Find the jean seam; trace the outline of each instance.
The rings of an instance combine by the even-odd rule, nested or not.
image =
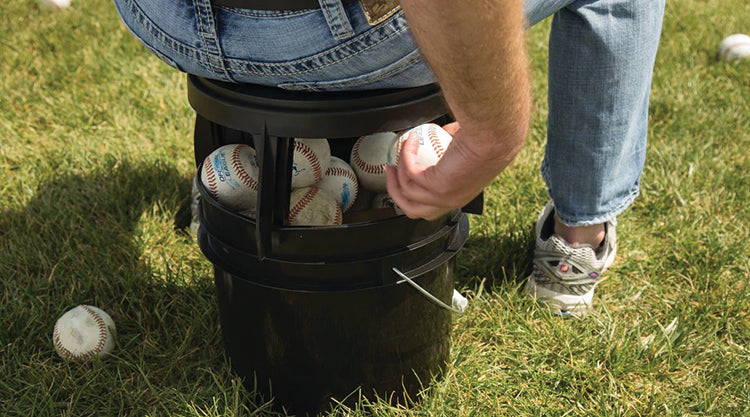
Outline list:
[[[258,11],[250,9],[242,9],[230,7],[220,7],[219,8],[227,12],[238,15],[256,18],[281,19],[289,17],[318,12],[318,9],[312,9],[301,11],[266,11],[269,13],[258,13]]]
[[[335,88],[350,87],[376,82],[393,75],[404,71],[419,61],[421,55],[418,53],[412,53],[410,58],[401,65],[375,76],[365,78],[357,77],[356,80],[336,82],[338,81],[326,82],[327,81],[319,82],[280,83],[279,86],[288,87],[303,87],[311,91],[321,90],[317,87],[319,86],[325,85],[326,88],[335,87]]]
[[[205,31],[203,26],[204,22],[202,15],[200,11],[198,2],[193,2],[194,7],[198,22],[198,33],[204,45],[206,45],[207,41],[204,35]],[[205,64],[210,68],[212,72],[215,72],[210,57],[209,56]]]
[[[290,66],[309,62],[315,59],[319,59],[325,56],[329,56],[333,55],[341,49],[349,47],[353,44],[358,42],[360,38],[368,35],[368,33],[364,33],[358,38],[312,57],[307,57],[303,59],[281,63],[249,63],[246,61],[227,58],[227,62],[231,64],[236,64],[237,67],[251,65],[257,67],[269,69]],[[295,75],[313,72],[348,60],[378,45],[403,32],[408,30],[408,27],[404,26],[392,33],[378,40],[364,48],[344,57],[310,69],[302,70],[291,72],[284,71],[275,73],[277,75]],[[264,71],[253,71],[233,67],[232,71],[243,74],[262,75],[268,74]]]
[[[149,18],[142,11],[135,2],[129,1],[128,3],[131,11],[136,21],[140,23],[154,38],[160,44],[179,55],[188,59],[195,59],[205,65],[211,65],[205,58],[206,53],[197,49],[188,46],[176,40],[157,28]],[[183,50],[191,52],[191,54],[183,52]]]
[[[197,18],[199,22],[199,34],[204,44],[206,50],[207,66],[216,77],[228,81],[232,80],[228,70],[223,52],[216,33],[216,25],[214,19],[214,12],[212,6],[207,0],[204,2],[197,0],[194,2]]]
[[[630,205],[633,203],[640,193],[639,188],[636,184],[627,195],[622,198],[616,206],[607,210],[603,215],[589,216],[572,216],[560,213],[556,206],[556,211],[561,222],[570,226],[596,224],[604,222],[614,218],[626,209]]]
[[[560,211],[556,208],[559,217],[562,222],[570,226],[575,226],[582,222],[594,224],[608,220],[616,216],[627,208],[637,197],[640,193],[639,188],[639,182],[638,180],[628,193],[628,194],[621,198],[616,206],[608,210],[602,215],[570,215],[564,214],[560,215]],[[547,185],[548,193],[551,197],[553,194],[553,190],[549,180],[550,176],[549,167],[545,160],[542,164],[541,169],[541,173]]]
[[[343,9],[343,6],[339,0],[323,0],[321,7],[322,10],[330,27],[332,34],[337,40],[343,40],[352,36],[353,32],[351,25],[346,26],[343,22],[348,22],[348,17]]]

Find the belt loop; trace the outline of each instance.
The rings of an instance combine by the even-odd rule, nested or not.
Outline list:
[[[212,6],[210,0],[195,0],[194,5],[196,13],[198,31],[201,38],[206,57],[202,63],[208,67],[216,77],[224,81],[233,81],[225,65],[224,56],[218,37]]]
[[[341,0],[318,0],[332,34],[337,40],[342,41],[354,35],[354,32]]]

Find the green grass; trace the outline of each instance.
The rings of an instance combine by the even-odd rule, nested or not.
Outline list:
[[[184,78],[149,54],[122,26],[110,1],[74,1],[71,9],[59,13],[40,8],[34,0],[12,0],[0,6],[0,208],[0,414],[28,416],[145,415],[226,416],[274,416],[271,406],[245,390],[228,368],[221,341],[211,264],[203,257],[193,239],[182,231],[192,173],[192,112],[185,97]],[[538,171],[545,135],[545,73],[547,21],[529,32],[534,81],[535,113],[530,138],[514,163],[487,191],[485,215],[471,217],[471,235],[458,260],[457,287],[472,299],[467,314],[455,317],[450,365],[444,378],[432,385],[421,404],[408,410],[391,407],[378,400],[362,401],[353,409],[340,409],[332,415],[363,416],[366,409],[375,416],[618,415],[750,415],[750,181],[747,151],[750,141],[750,61],[731,64],[716,61],[716,48],[724,35],[750,31],[750,4],[745,0],[670,0],[653,84],[649,152],[640,199],[620,217],[618,261],[597,291],[596,312],[584,320],[559,320],[520,294],[519,286],[531,262],[534,220],[547,195]],[[64,311],[80,302],[100,306],[111,314],[118,326],[117,348],[110,358],[81,364],[64,362],[55,354],[51,341],[52,325]]]

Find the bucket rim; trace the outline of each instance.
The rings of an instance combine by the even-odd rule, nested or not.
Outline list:
[[[317,294],[337,294],[356,293],[378,289],[394,287],[398,285],[404,285],[411,286],[408,282],[400,278],[396,273],[392,272],[397,279],[393,279],[378,285],[368,285],[360,287],[338,288],[327,289],[291,288],[276,286],[246,278],[242,272],[220,260],[206,242],[208,233],[202,226],[199,230],[198,240],[205,242],[201,245],[201,250],[214,267],[246,283],[259,286],[268,289],[298,293]],[[467,216],[463,215],[456,227],[456,231],[449,245],[441,254],[407,270],[402,273],[409,275],[413,281],[417,281],[439,266],[453,261],[468,239],[469,231],[469,224]]]

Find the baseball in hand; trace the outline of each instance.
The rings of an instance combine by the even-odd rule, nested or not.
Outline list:
[[[388,154],[388,164],[394,166],[398,166],[399,156],[404,143],[408,137],[410,132],[415,132],[419,139],[419,145],[416,157],[417,162],[424,166],[430,166],[434,165],[441,159],[452,140],[452,136],[446,131],[436,124],[428,123],[413,128],[400,135],[390,148]]]
[[[201,172],[201,181],[213,199],[232,210],[237,211],[245,211],[254,209],[256,205],[258,186],[258,168],[255,150],[250,146],[243,144],[229,144],[214,150],[204,161]]]
[[[84,360],[95,356],[102,357],[110,353],[114,349],[116,334],[116,327],[114,322],[108,314],[97,307],[86,305],[80,305],[69,310],[60,317],[55,324],[53,332],[53,340],[55,349],[59,356],[67,360]]]
[[[719,46],[719,58],[725,61],[731,61],[743,59],[750,59],[750,36],[743,34],[733,34],[723,39]]]
[[[363,188],[378,193],[386,192],[386,186],[385,165],[387,164],[388,154],[390,148],[397,138],[396,134],[392,132],[383,132],[361,137],[356,141],[351,152],[350,161],[352,167],[356,174],[360,184]]]
[[[316,139],[296,138],[294,142],[291,188],[294,189],[302,188],[314,185],[321,181],[330,164],[331,153],[329,142],[325,139]]]
[[[70,6],[71,0],[39,0],[40,4],[48,8],[57,10],[64,9]]]
[[[289,224],[295,226],[313,226],[338,225],[342,224],[342,212],[338,202],[329,194],[314,186],[293,190],[290,196]]]
[[[342,212],[345,212],[353,206],[358,194],[358,181],[356,175],[351,166],[341,159],[335,156],[331,156],[330,165],[323,178],[316,186],[320,189],[331,194],[337,201],[340,205]]]

